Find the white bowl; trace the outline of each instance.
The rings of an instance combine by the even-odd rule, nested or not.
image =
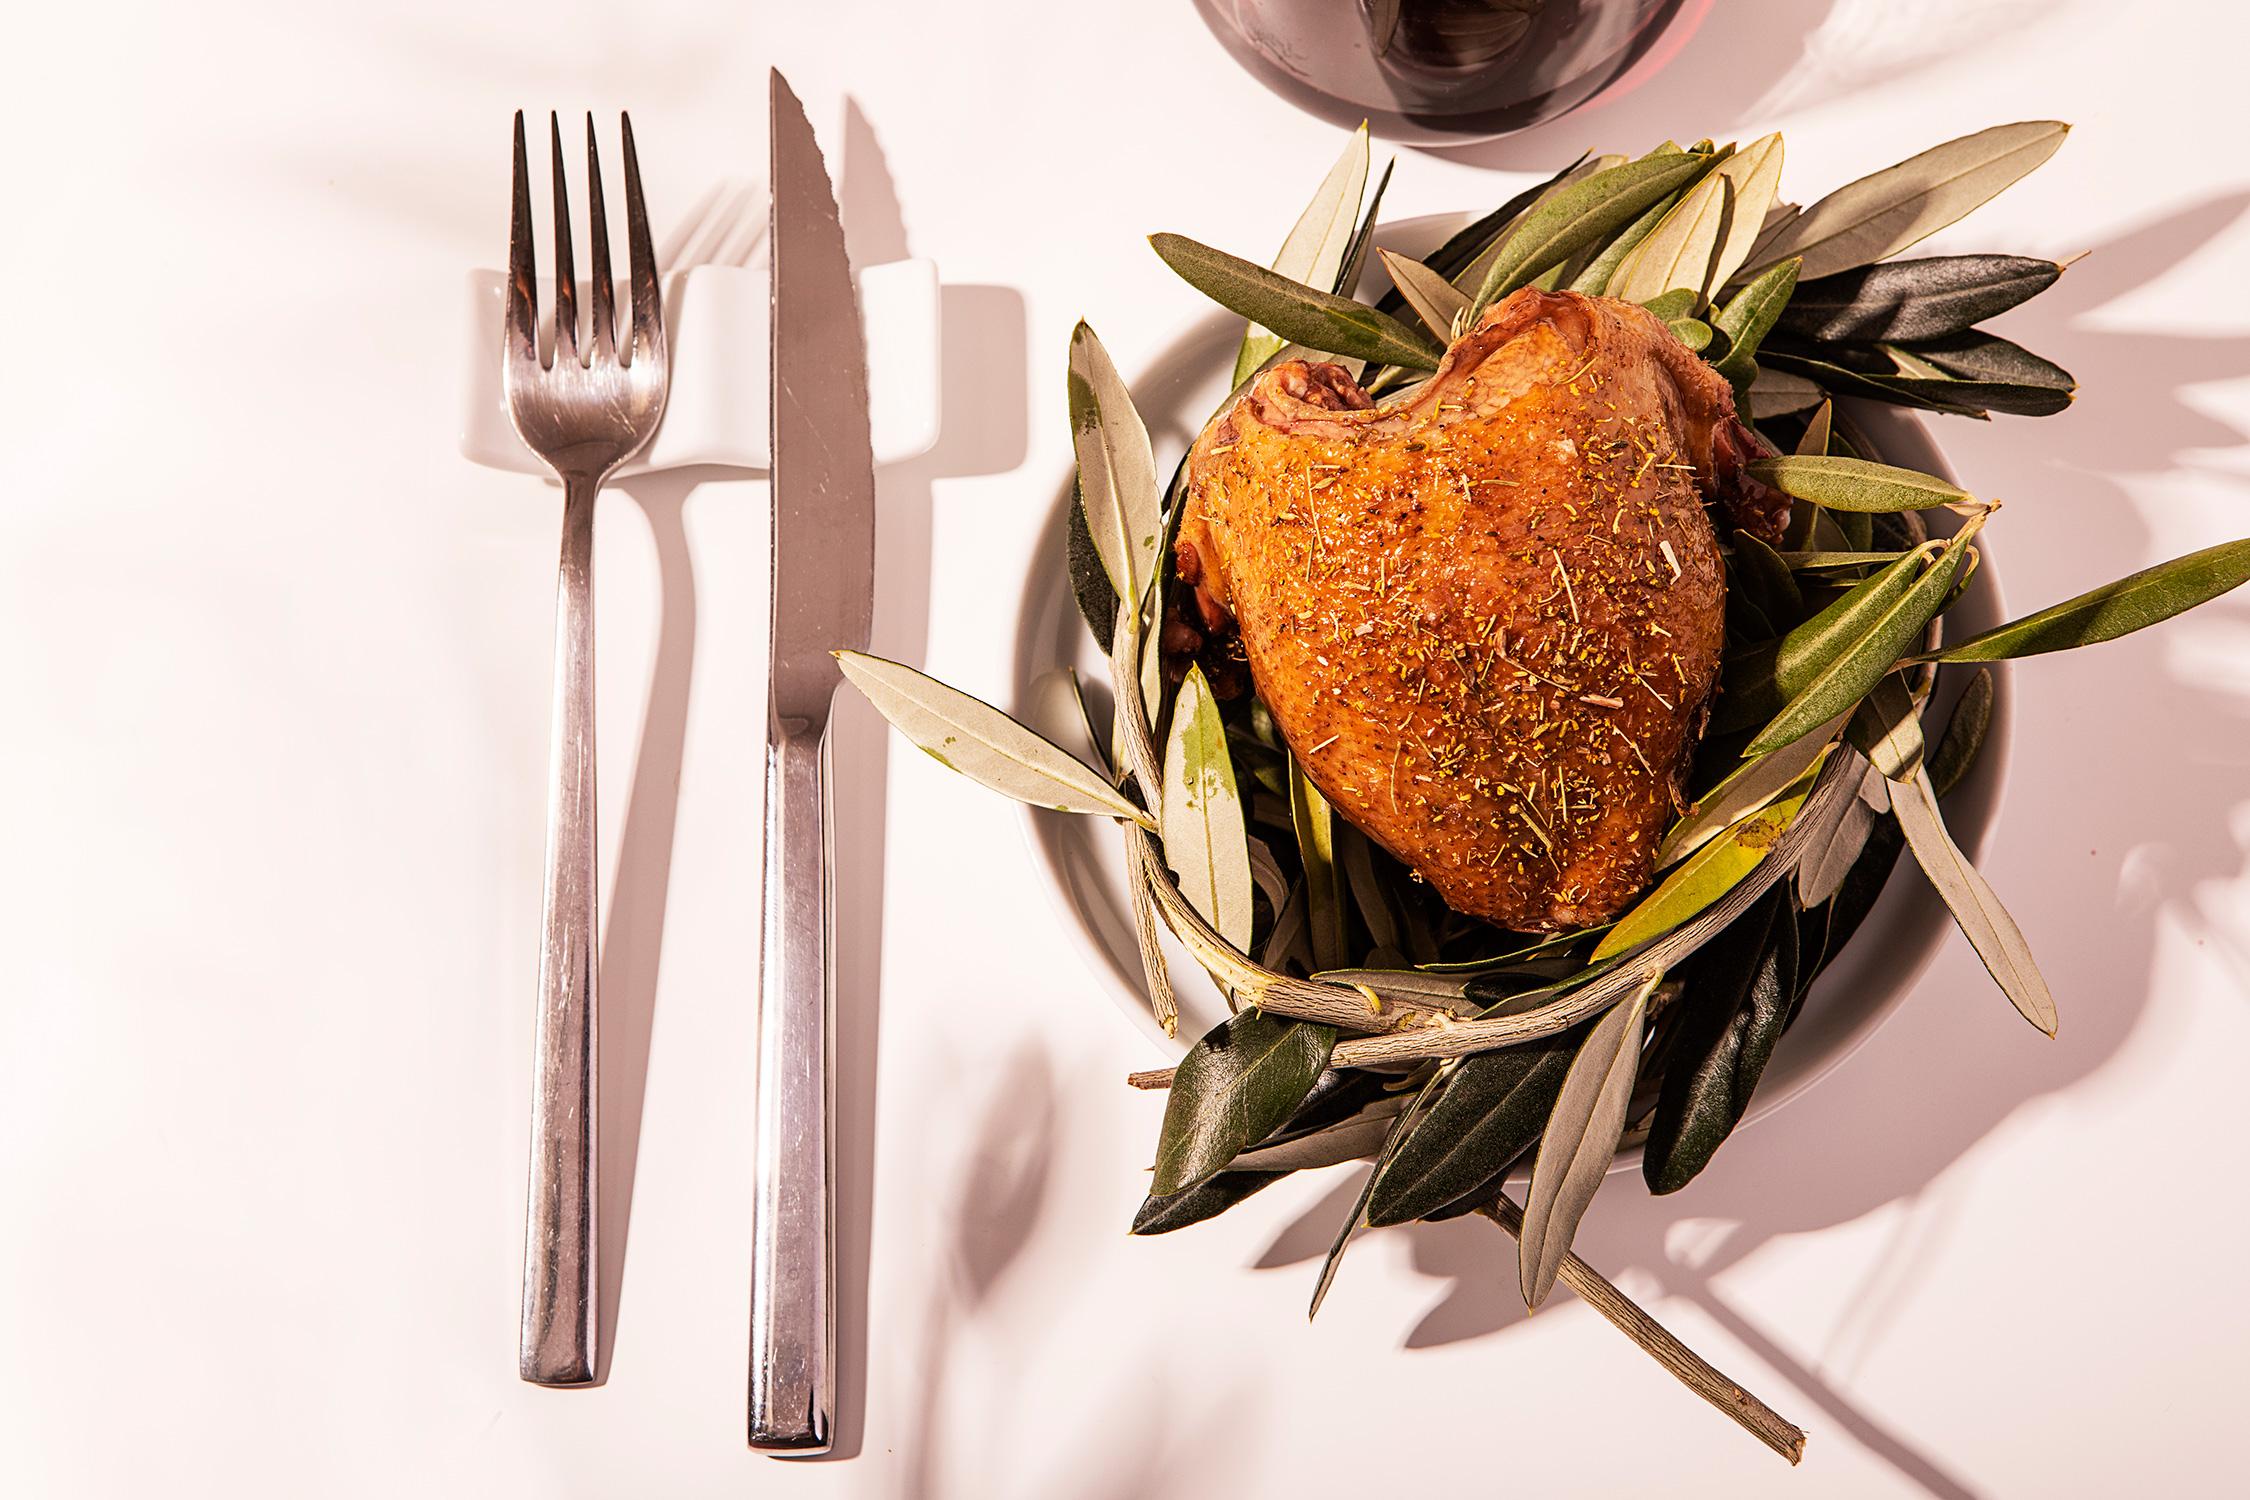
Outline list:
[[[1906,859],[1851,943],[1820,979],[1768,1064],[1744,1123],[1768,1116],[1850,1057],[1904,1000],[1952,927],[1944,908]],[[1028,846],[1046,874],[1060,913],[1096,982],[1167,1062],[1227,1015],[1224,1000],[1191,957],[1164,935],[1182,1016],[1177,1036],[1167,1039],[1149,1012],[1134,936],[1121,839],[1108,821],[1023,809]],[[1106,698],[1106,664],[1079,616],[1068,582],[1063,548],[1071,488],[1061,487],[1024,593],[1014,686],[1018,714],[1083,754],[1086,734],[1060,685],[1066,667]],[[1224,393],[1241,321],[1219,314],[1200,321],[1133,387],[1165,476]],[[2007,668],[1994,667],[1998,693],[1983,752],[1967,779],[1947,800],[1947,825],[1964,851],[1974,857],[1992,834],[2003,790],[2012,724]],[[1921,418],[1895,407],[1855,403],[1844,414],[1886,460],[1955,480]],[[1947,633],[1961,637],[2005,618],[1991,546],[1984,544],[1983,562],[1962,599],[1945,616]],[[1386,245],[1433,243],[1450,220],[1384,227]],[[1939,723],[1968,674],[1942,672],[1931,719]],[[1933,532],[1950,532],[1955,519],[1942,510],[1928,515]],[[1620,1152],[1613,1170],[1638,1169],[1638,1147]]]

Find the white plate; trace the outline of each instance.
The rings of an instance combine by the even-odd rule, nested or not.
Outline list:
[[[1952,927],[1943,907],[1907,859],[1853,940],[1814,988],[1768,1065],[1744,1124],[1768,1116],[1844,1061],[1900,1005]],[[1047,874],[1061,912],[1102,990],[1168,1060],[1226,1016],[1224,1000],[1192,959],[1165,934],[1181,1015],[1178,1036],[1166,1038],[1149,1013],[1132,926],[1121,842],[1109,822],[1024,808],[1029,846]],[[1106,665],[1079,616],[1068,584],[1063,541],[1070,493],[1061,490],[1025,591],[1014,687],[1021,715],[1077,750],[1087,737],[1058,687],[1063,669],[1072,668],[1107,701]],[[1133,387],[1165,476],[1226,392],[1226,378],[1242,323],[1221,313],[1199,322]],[[2003,791],[2012,720],[2007,668],[1994,667],[1998,694],[1985,748],[1972,772],[1947,801],[1947,825],[1966,853],[1977,855],[1991,834]],[[1920,418],[1894,407],[1854,402],[1845,414],[1888,461],[1954,479]],[[1964,636],[1999,622],[2005,616],[1990,545],[1980,544],[1984,561],[1963,597],[1945,617],[1949,635]],[[1386,245],[1433,245],[1453,221],[1426,220],[1383,229]],[[1942,673],[1931,721],[1941,723],[1967,674]],[[1942,510],[1928,515],[1933,532],[1949,532],[1955,519]],[[1621,1152],[1613,1170],[1638,1169],[1638,1147]]]

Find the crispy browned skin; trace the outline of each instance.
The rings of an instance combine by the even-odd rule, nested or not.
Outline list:
[[[1729,387],[1642,308],[1608,299],[1524,289],[1496,305],[1452,347],[1435,377],[1400,402],[1375,407],[1340,366],[1285,363],[1261,378],[1194,445],[1176,561],[1198,617],[1174,619],[1166,644],[1220,666],[1238,648],[1274,718],[1313,782],[1349,820],[1429,880],[1453,908],[1523,932],[1582,926],[1614,918],[1647,883],[1718,674],[1723,634],[1723,567],[1704,499],[1717,493],[1738,525],[1777,541],[1788,501],[1737,473],[1758,442],[1736,419]]]

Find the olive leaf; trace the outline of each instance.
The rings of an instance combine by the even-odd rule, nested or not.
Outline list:
[[[1472,301],[1472,317],[1493,301],[1632,222],[1651,204],[1684,188],[1711,168],[1710,159],[1695,154],[1651,157],[1607,168],[1561,188],[1525,215],[1498,248]]]
[[[1539,1137],[1585,1031],[1577,1028],[1523,1044],[1472,1055],[1457,1066],[1425,1115],[1373,1182],[1366,1218],[1373,1227],[1408,1222],[1445,1207],[1505,1170]]]
[[[1333,287],[1346,260],[1358,218],[1369,166],[1368,128],[1364,121],[1352,136],[1285,239],[1272,264],[1272,273],[1303,285],[1325,289]],[[1251,322],[1237,355],[1230,386],[1238,386],[1283,347],[1286,340]]]
[[[1175,234],[1152,235],[1150,244],[1177,274],[1214,300],[1288,340],[1317,351],[1424,370],[1435,369],[1443,350],[1395,319],[1363,303],[1301,285],[1264,268]]]
[[[1966,491],[1933,476],[1902,468],[1844,456],[1791,455],[1753,460],[1747,467],[1748,474],[1794,498],[1817,503],[1829,509],[1864,512],[1892,512],[1966,503],[1972,498]]]
[[[1069,407],[1081,499],[1090,538],[1114,591],[1138,610],[1155,575],[1163,526],[1153,456],[1147,432],[1112,361],[1091,328],[1081,321],[1073,331],[1069,359]]]
[[[1836,799],[1825,827],[1811,832],[1793,876],[1799,907],[1809,908],[1821,905],[1833,896],[1861,855],[1876,815],[1875,809],[1860,792],[1871,778],[1880,785],[1881,775],[1862,763],[1852,794]]]
[[[1747,260],[1763,232],[1770,211],[1775,206],[1785,154],[1782,136],[1777,132],[1758,139],[1720,163],[1715,174],[1728,180],[1732,191],[1725,234],[1717,247],[1704,286],[1711,295],[1728,283]]]
[[[1325,1068],[1336,1038],[1335,1028],[1246,1010],[1222,1022],[1192,1047],[1175,1070],[1157,1149],[1152,1194],[1164,1198],[1184,1192],[1226,1168],[1245,1145],[1266,1138],[1291,1117]]]
[[[1100,554],[1093,541],[1084,509],[1083,489],[1074,476],[1066,530],[1066,563],[1074,599],[1090,632],[1105,655],[1112,649],[1118,598]]]
[[[1365,1223],[1374,1184],[1413,1129],[1435,1086],[1444,1075],[1442,1068],[1422,1084],[1406,1110],[1398,1117],[1372,1170],[1363,1184],[1347,1218],[1343,1221],[1326,1255],[1308,1307],[1308,1320],[1315,1318],[1330,1289],[1344,1253],[1357,1230]]]
[[[1746,754],[1766,754],[1806,734],[1859,701],[1895,667],[1945,601],[1970,543],[1984,522],[1983,514],[1971,516],[1946,544],[1934,562],[1865,633],[1821,668],[1752,742]]]
[[[1677,194],[1658,199],[1638,217],[1614,235],[1576,271],[1570,282],[1570,289],[1589,295],[1603,295],[1607,293],[1621,263],[1655,228],[1679,200]]]
[[[1898,350],[1956,380],[1969,383],[1986,383],[2068,391],[2075,390],[2075,378],[2065,369],[2000,336],[1974,329],[1940,338],[1922,341]]]
[[[1710,325],[1695,319],[1679,319],[1668,322],[1668,329],[1692,352],[1701,353],[1711,344],[1714,334]]]
[[[1594,1026],[1573,1057],[1542,1135],[1532,1169],[1518,1249],[1520,1289],[1527,1307],[1536,1308],[1551,1290],[1576,1229],[1608,1169],[1621,1137],[1637,1071],[1649,997],[1663,977],[1656,973],[1625,1002],[1613,1006]]]
[[[1470,222],[1443,242],[1438,249],[1424,259],[1426,264],[1448,279],[1461,279],[1486,251],[1496,248],[1513,222],[1549,191],[1573,176],[1589,159],[1585,154],[1543,182],[1521,191],[1496,209]],[[1395,290],[1377,301],[1379,310],[1395,313],[1407,304]],[[1473,280],[1481,284],[1481,269]]]
[[[1607,294],[1629,301],[1645,302],[1673,289],[1687,290],[1691,307],[1717,284],[1709,280],[1714,256],[1731,223],[1736,186],[1724,173],[1724,164],[1697,182],[1634,249],[1622,258],[1611,278]]]
[[[1780,798],[1738,821],[1683,860],[1664,881],[1629,910],[1595,949],[1588,962],[1595,963],[1624,953],[1675,928],[1720,900],[1761,863],[1795,818],[1811,788],[1814,773],[1808,769]]]
[[[1441,339],[1450,338],[1458,318],[1468,307],[1468,298],[1436,271],[1424,264],[1379,248],[1378,254],[1394,285],[1417,315]]]
[[[902,664],[851,651],[835,653],[843,673],[905,737],[948,768],[1012,798],[1056,811],[1107,816],[1133,821],[1154,831],[1155,821],[1117,790],[1105,775],[997,709]]]
[[[2153,566],[2028,616],[2004,624],[1946,648],[1934,658],[1943,662],[1996,661],[2076,648],[2113,639],[2154,624],[2230,592],[2250,578],[2250,538],[2220,544]]]
[[[1164,859],[1177,876],[1183,897],[1236,949],[1246,948],[1251,938],[1253,889],[1243,813],[1219,705],[1199,665],[1190,667],[1176,700],[1164,758],[1161,821]]]
[[[1758,601],[1768,617],[1785,626],[1800,620],[1804,614],[1804,601],[1790,568],[1772,548],[1750,532],[1737,530],[1729,539],[1733,555],[1733,574]]]
[[[1822,387],[1810,379],[1791,371],[1759,367],[1754,364],[1747,399],[1749,412],[1754,421],[1760,421],[1817,406],[1823,401],[1825,393]]]
[[[1730,340],[1728,353],[1715,367],[1735,385],[1738,394],[1753,389],[1758,373],[1754,358],[1767,332],[1792,298],[1798,272],[1798,262],[1787,258],[1749,281],[1729,299],[1713,318],[1714,326]]]
[[[1925,746],[1920,717],[1921,706],[1900,676],[1896,673],[1881,680],[1854,712],[1847,727],[1848,738],[1884,777],[1895,782],[1909,778],[1923,765]]]
[[[1756,905],[1712,939],[1682,968],[1681,1027],[1672,1045],[1644,1149],[1643,1176],[1653,1194],[1677,1192],[1697,1175],[1743,1118],[1760,1077],[1785,1026],[1798,986],[1799,929],[1786,884],[1776,884]]]
[[[1912,588],[1934,546],[1926,544],[1852,586],[1814,616],[1794,627],[1776,643],[1736,655],[1725,663],[1724,687],[1712,727],[1724,732],[1748,728],[1775,715],[1837,657],[1872,630]]]
[[[1292,757],[1290,765],[1290,795],[1291,817],[1304,870],[1308,906],[1307,915],[1316,968],[1324,970],[1336,968],[1346,962],[1343,906],[1334,853],[1334,820],[1330,805]]]
[[[2064,269],[2058,262],[2010,255],[1959,255],[1891,261],[1801,282],[1776,327],[1812,340],[1832,342],[1917,341],[1957,334],[2030,298],[2054,283]]]
[[[1388,161],[1372,193],[1368,198],[1359,224],[1343,262],[1330,289],[1338,296],[1353,297],[1362,275],[1380,209],[1395,167],[1395,157]]]
[[[1994,127],[1946,143],[1840,188],[1805,210],[1763,248],[1757,269],[1791,255],[1803,257],[1805,278],[1823,277],[1886,259],[1960,219],[2047,160],[2061,144],[2070,127],[2056,121],[2032,121]]]
[[[1665,291],[1643,301],[1641,305],[1658,318],[1670,322],[1684,317],[1696,305],[1697,297],[1693,290],[1683,288]]]
[[[1873,566],[1890,566],[1906,554],[1886,551],[1857,552],[1845,551],[1800,551],[1777,554],[1793,572],[1821,572],[1858,569]]]
[[[1387,1138],[1395,1118],[1411,1104],[1408,1096],[1393,1095],[1371,1102],[1354,1115],[1310,1131],[1287,1133],[1284,1138],[1247,1148],[1231,1163],[1230,1170],[1283,1173],[1324,1168],[1363,1158],[1378,1151]]]
[[[1344,875],[1344,888],[1348,890],[1375,948],[1379,950],[1398,950],[1402,946],[1398,924],[1375,868],[1369,839],[1348,823],[1334,829],[1338,864]]]
[[[1448,275],[1458,289],[1471,294],[1482,288],[1493,265],[1508,250],[1516,228],[1541,209],[1557,195],[1595,174],[1626,163],[1627,157],[1615,154],[1593,155],[1589,154],[1534,192],[1522,212],[1501,232],[1493,235],[1468,262]],[[1565,263],[1558,259],[1556,267]]]
[[[2023,935],[1985,879],[1955,845],[1945,827],[1926,767],[1893,790],[1892,807],[1909,848],[2003,993],[2026,1019],[2050,1036],[2057,1034],[2058,1018],[2053,996],[2036,966]]]
[[[1981,751],[1990,726],[1995,698],[1994,676],[1989,668],[1979,668],[1962,692],[1936,749],[1926,757],[1932,788],[1941,799],[1953,791],[1970,770]]]
[[[1776,751],[1743,762],[1685,810],[1658,848],[1654,868],[1660,871],[1678,862],[1744,818],[1773,801],[1816,767],[1846,719],[1841,714],[1827,726]]]
[[[1833,402],[1823,401],[1807,425],[1794,450],[1796,454],[1807,456],[1825,456],[1829,453],[1833,426]]]
[[[1138,1210],[1129,1229],[1133,1235],[1162,1235],[1212,1218],[1288,1175],[1279,1171],[1222,1171],[1181,1192],[1168,1195],[1148,1195]]]
[[[1986,410],[1965,401],[1971,392],[1964,382],[1924,380],[1859,371],[1806,353],[1801,347],[1770,342],[1761,348],[1763,363],[1813,381],[1822,392],[1837,396],[1853,396],[1911,408],[1987,420]],[[1839,352],[1840,346],[1821,346],[1831,352]]]

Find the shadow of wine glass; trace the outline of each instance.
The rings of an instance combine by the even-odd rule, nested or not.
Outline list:
[[[1591,101],[1551,121],[1496,140],[1419,148],[1449,160],[1494,169],[1552,171],[1594,141],[1602,149],[1636,153],[1668,139],[1723,133],[1809,101],[1831,104],[1840,98],[1891,83],[1971,48],[1985,47],[2047,19],[2055,7],[2023,1],[1984,8],[1916,3],[1910,23],[1896,4],[1870,5],[1849,0],[1695,1],[1677,15],[1626,73]]]
[[[1960,1158],[2026,1106],[2068,1090],[2112,1063],[2147,1008],[2159,924],[2168,917],[2217,940],[2228,962],[2250,975],[2237,935],[2212,922],[2202,897],[2250,872],[2250,856],[2229,814],[2250,803],[2250,700],[2193,672],[2198,652],[2238,654],[2250,632],[2250,607],[2224,599],[2153,632],[2053,660],[2024,662],[2013,675],[2016,795],[2050,811],[2067,795],[2069,816],[2015,816],[1981,861],[2025,929],[2062,1003],[2062,1034],[2050,1044],[2022,1026],[1962,944],[1953,942],[1894,1019],[1848,1064],[1790,1106],[1785,1125],[1746,1127],[1686,1191],[1660,1200],[1628,1180],[1610,1184],[1578,1232],[1577,1249],[1607,1275],[1637,1277],[1706,1314],[1840,1428],[1933,1496],[1973,1493],[1938,1457],[1860,1408],[1842,1378],[1791,1353],[1721,1291],[1720,1279],[1776,1240],[1852,1222],[1897,1203],[1906,1211],[1829,1342],[1866,1348],[1882,1336],[1900,1291],[1945,1242],[1950,1212],[1938,1181]],[[2173,213],[2104,242],[2047,295],[2002,320],[1997,329],[2097,380],[2089,399],[2034,429],[2011,419],[1944,426],[1946,455],[1974,491],[2017,501],[2040,520],[2007,531],[2008,579],[2040,581],[2038,598],[2013,601],[2017,614],[2154,561],[2151,531],[2117,477],[2196,467],[2194,449],[2240,448],[2246,435],[2183,398],[2187,386],[2250,376],[2250,339],[2120,330],[2093,316],[2220,235],[2250,206],[2238,193]],[[1417,1349],[1498,1335],[1523,1322],[1509,1241],[1489,1225],[1467,1220],[1404,1228],[1418,1271],[1453,1284],[1404,1341]],[[1358,1168],[1280,1232],[1255,1264],[1270,1268],[1317,1262],[1357,1194]],[[2148,775],[2153,746],[2167,749],[2161,778]],[[2084,920],[2107,897],[2113,920]]]

